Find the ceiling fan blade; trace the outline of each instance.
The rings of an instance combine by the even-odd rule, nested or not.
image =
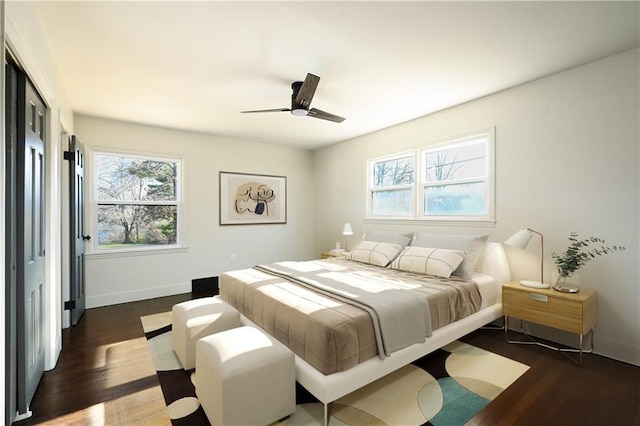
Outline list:
[[[289,108],[275,108],[275,109],[255,110],[245,111],[241,111],[241,113],[254,113],[273,112],[282,112],[289,111],[290,113],[291,109]]]
[[[311,108],[309,111],[308,116],[311,117],[322,119],[339,123],[343,122],[346,119],[344,118],[315,108]]]
[[[295,103],[304,107],[308,108],[312,100],[320,80],[318,76],[308,73],[302,85],[299,90],[295,99]]]

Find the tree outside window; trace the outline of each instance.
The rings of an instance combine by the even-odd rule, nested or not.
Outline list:
[[[414,154],[391,158],[386,158],[373,160],[369,162],[370,168],[370,211],[373,216],[384,216],[388,217],[401,216],[413,216],[414,208],[413,184],[415,179]]]
[[[96,154],[97,224],[98,235],[97,242],[98,249],[116,249],[137,248],[174,245],[178,245],[179,183],[180,162],[176,160],[157,159],[113,154]]]
[[[487,204],[485,187],[488,174],[488,137],[483,135],[460,142],[447,144],[423,151],[424,182],[423,191],[423,214],[427,216],[483,216],[487,214]]]

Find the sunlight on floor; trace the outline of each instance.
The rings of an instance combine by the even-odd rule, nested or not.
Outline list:
[[[105,410],[105,403],[99,403],[84,409],[69,413],[49,420],[44,424],[51,425],[106,425]]]
[[[93,425],[100,425],[105,424],[105,414],[104,403],[100,403],[90,407],[86,410],[87,412],[87,420]]]
[[[96,369],[105,367],[106,365],[107,350],[111,345],[104,345],[94,348],[92,368]]]
[[[50,419],[45,424],[51,425],[81,425],[94,426],[127,424],[128,425],[151,425],[158,426],[165,425],[170,426],[171,422],[165,405],[160,385],[141,390],[121,397],[108,400],[71,413]]]
[[[145,337],[137,338],[97,347],[93,349],[93,357],[92,368],[95,370],[105,370],[107,373],[104,384],[105,389],[114,388],[130,382],[137,381],[155,375],[155,369],[152,358],[148,351],[147,342]]]
[[[108,346],[105,355],[105,360],[108,371],[105,384],[105,389],[114,388],[130,382],[138,381],[156,374],[152,359],[148,349],[147,342],[144,337],[140,337]]]

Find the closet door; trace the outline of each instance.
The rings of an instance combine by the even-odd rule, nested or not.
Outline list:
[[[84,234],[84,208],[85,194],[84,169],[85,159],[83,147],[76,136],[71,136],[69,143],[69,151],[65,153],[65,159],[69,161],[70,171],[70,212],[70,257],[71,261],[70,268],[70,300],[65,307],[71,311],[71,325],[77,325],[85,310],[85,275],[84,264],[85,242],[92,238]]]
[[[17,336],[18,413],[29,416],[29,406],[44,371],[44,352],[45,260],[45,149],[46,107],[25,73],[18,73],[17,178]]]

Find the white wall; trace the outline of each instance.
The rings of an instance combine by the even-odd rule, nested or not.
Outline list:
[[[396,229],[454,233],[487,233],[492,241],[503,241],[519,228],[532,227],[545,235],[545,279],[550,283],[553,264],[550,252],[564,250],[570,232],[575,231],[584,237],[598,236],[613,244],[625,245],[628,251],[594,259],[581,270],[581,285],[599,291],[599,322],[595,331],[595,352],[640,365],[639,221],[639,56],[638,49],[542,79],[400,125],[315,151],[317,218],[315,225],[317,251],[328,250],[337,241],[345,241],[340,234],[343,222],[351,222],[356,234],[351,239],[351,244],[368,228]],[[365,221],[366,162],[368,158],[425,145],[492,126],[496,127],[496,225],[486,227],[446,227],[414,222],[401,223]],[[540,246],[533,240],[526,257],[509,250],[514,279],[527,278],[535,280]]]
[[[122,255],[88,254],[86,262],[86,298],[87,308],[191,291],[191,279],[216,276],[226,271],[284,259],[306,259],[314,257],[313,225],[314,221],[312,155],[309,151],[229,139],[208,135],[178,131],[84,116],[75,116],[76,133],[87,149],[86,156],[97,148],[129,150],[134,149],[139,152],[175,156],[184,159],[185,233],[187,249],[165,254],[139,255]],[[287,224],[219,226],[219,171],[287,176]],[[89,210],[87,227],[89,235],[96,235]],[[230,253],[236,254],[236,263],[230,263]],[[92,179],[90,166],[86,181]]]

